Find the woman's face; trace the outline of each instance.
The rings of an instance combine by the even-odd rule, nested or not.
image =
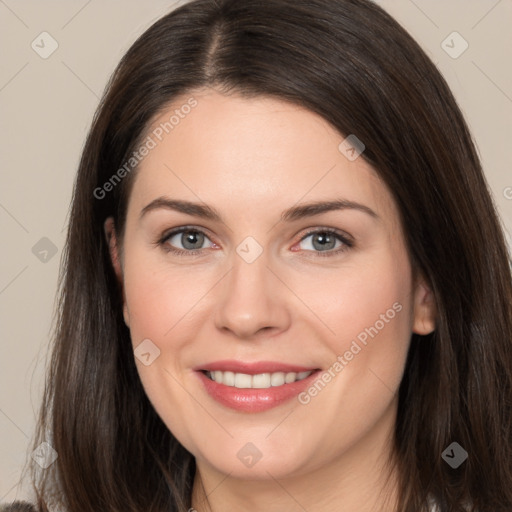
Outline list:
[[[370,165],[346,144],[339,147],[345,138],[319,116],[300,107],[270,98],[246,99],[210,91],[200,91],[177,99],[151,126],[146,143],[148,152],[141,162],[130,197],[121,253],[117,253],[115,233],[110,246],[115,267],[124,287],[124,318],[130,329],[139,375],[152,405],[176,438],[195,456],[200,467],[245,478],[276,478],[301,474],[380,451],[390,436],[395,420],[397,396],[412,332],[424,334],[433,330],[431,294],[421,281],[414,281],[397,209],[389,192]]]

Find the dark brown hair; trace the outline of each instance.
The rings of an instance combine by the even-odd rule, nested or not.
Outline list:
[[[111,264],[103,230],[104,220],[112,215],[121,233],[134,170],[100,199],[96,193],[131,156],[151,122],[176,97],[206,87],[250,97],[269,96],[303,106],[323,117],[344,135],[355,134],[366,146],[362,157],[373,165],[398,205],[412,263],[430,283],[437,308],[436,331],[427,337],[413,334],[400,392],[394,443],[395,461],[399,476],[399,512],[426,512],[428,496],[434,498],[441,512],[468,510],[503,512],[512,510],[512,280],[504,236],[467,125],[443,77],[414,40],[383,9],[368,0],[197,0],[181,6],[152,25],[126,53],[112,77],[99,106],[82,155],[75,186],[60,285],[60,298],[53,350],[34,447],[46,439],[59,454],[49,469],[33,473],[40,511],[52,503],[71,512],[153,512],[186,511],[191,505],[190,496],[195,467],[194,458],[174,437],[149,403],[137,373],[129,333],[122,318],[122,299]],[[454,470],[440,455],[454,441],[470,454],[463,464]]]

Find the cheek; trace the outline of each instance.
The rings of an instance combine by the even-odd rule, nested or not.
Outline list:
[[[173,304],[169,304],[169,300],[172,295],[161,279],[156,279],[156,275],[142,271],[125,274],[125,288],[126,300],[129,316],[130,331],[134,345],[142,339],[148,338],[154,340],[160,340],[170,328],[172,319],[170,312],[173,308]]]
[[[412,282],[410,265],[406,254],[382,251],[353,265],[341,266],[336,271],[332,271],[324,277],[317,275],[306,280],[302,277],[298,278],[295,289],[330,332],[330,344],[338,354],[340,350],[348,349],[346,343],[359,337],[362,342],[377,330],[381,333],[395,331],[403,333],[399,338],[408,340],[411,326]]]
[[[201,278],[197,272],[191,278],[191,273],[178,266],[171,268],[161,256],[134,248],[127,259],[125,265],[124,282],[126,299],[129,315],[130,328],[133,343],[136,344],[138,340],[148,338],[156,340],[160,343],[172,338],[173,330],[179,327],[182,320],[190,321],[200,309],[200,301],[208,289],[207,280]]]
[[[348,336],[352,339],[357,339],[364,344],[365,340],[386,333],[390,334],[401,326],[410,324],[408,314],[410,298],[410,280],[403,270],[394,269],[390,267],[385,270],[374,268],[363,275],[356,275],[347,283],[346,292],[343,296],[342,313],[343,324],[338,325],[338,329],[343,337]]]
[[[395,390],[401,381],[410,340],[412,325],[412,276],[407,254],[403,251],[387,251],[374,256],[371,262],[362,260],[360,266],[342,269],[337,273],[333,273],[331,279],[325,279],[322,288],[310,296],[312,305],[331,332],[325,339],[329,344],[332,359],[330,367],[335,375],[343,375],[342,379],[336,379],[341,393],[345,394],[348,389],[361,391],[357,402],[371,408],[382,399],[382,393],[387,394],[389,389]]]
[[[307,408],[321,410],[326,425],[330,425],[329,436],[331,450],[340,450],[354,442],[376,425],[393,403],[402,378],[411,335],[412,317],[411,287],[412,281],[407,255],[390,254],[379,254],[372,265],[365,261],[360,267],[347,269],[339,273],[323,287],[324,298],[315,302],[321,317],[335,333],[324,337],[331,353],[331,361],[327,362],[323,383],[313,384],[300,398]],[[314,426],[301,428],[311,429],[310,435],[314,436]]]
[[[182,428],[182,422],[179,415],[169,415],[169,404],[183,411],[190,407],[189,398],[178,383],[183,381],[182,360],[183,347],[189,342],[181,334],[183,329],[193,330],[192,324],[200,308],[195,307],[205,292],[200,287],[201,279],[195,279],[191,283],[190,274],[179,269],[172,270],[162,259],[149,251],[131,246],[131,252],[126,250],[124,277],[125,296],[129,315],[129,327],[138,373],[148,398],[159,413],[164,413],[165,420],[169,427],[178,431]],[[139,345],[146,347],[143,352],[150,352],[151,359],[147,365],[137,356]]]

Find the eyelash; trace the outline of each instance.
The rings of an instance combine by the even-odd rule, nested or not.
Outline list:
[[[334,237],[342,243],[342,246],[335,250],[319,251],[305,251],[314,253],[320,257],[332,257],[340,254],[355,246],[354,242],[345,234],[332,228],[315,228],[307,231],[298,243],[301,242],[310,236],[319,233]],[[195,256],[200,254],[205,249],[187,250],[178,249],[167,243],[169,239],[178,234],[185,232],[191,232],[203,234],[207,238],[209,239],[208,235],[201,229],[191,226],[184,226],[164,234],[156,243],[163,248],[167,252],[173,253],[177,256]]]

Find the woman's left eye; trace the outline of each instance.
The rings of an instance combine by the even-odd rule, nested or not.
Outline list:
[[[329,229],[321,229],[319,230],[311,231],[302,238],[299,243],[300,244],[309,239],[302,248],[303,250],[316,252],[318,256],[332,256],[340,253],[352,247],[354,243],[348,237]]]
[[[354,242],[347,236],[330,229],[318,229],[309,232],[299,241],[299,245],[303,244],[301,250],[315,253],[319,256],[332,256],[340,253],[352,247]],[[188,227],[183,227],[164,235],[158,243],[163,246],[166,251],[172,252],[178,255],[192,255],[199,254],[204,248],[205,241],[210,241],[210,247],[217,247],[202,230]]]

